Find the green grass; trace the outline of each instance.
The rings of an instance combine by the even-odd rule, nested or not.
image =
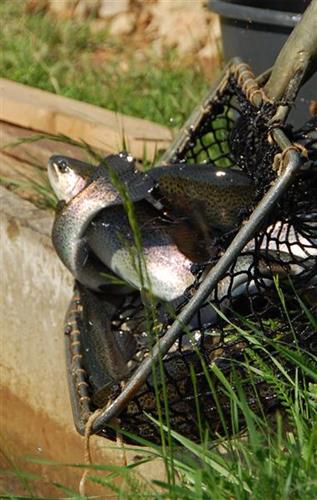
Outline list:
[[[137,453],[142,456],[138,463],[124,467],[95,464],[90,467],[88,480],[105,486],[113,491],[117,498],[189,499],[258,499],[269,498],[273,500],[287,499],[313,499],[317,497],[317,373],[313,369],[310,383],[305,383],[306,372],[312,366],[316,367],[316,359],[301,352],[293,363],[295,369],[292,376],[286,376],[282,369],[277,375],[272,370],[272,365],[257,366],[252,362],[254,371],[261,371],[261,376],[276,386],[283,402],[283,412],[276,412],[272,417],[254,413],[247,403],[243,388],[234,391],[218,369],[211,367],[214,373],[231,399],[233,407],[238,405],[245,418],[246,426],[242,426],[236,421],[236,432],[233,437],[195,444],[176,432],[161,424],[165,433],[170,435],[172,447],[165,450],[158,446],[139,440],[140,444],[146,444],[149,448],[143,452],[137,449]],[[151,481],[139,475],[138,466],[145,461],[150,461],[157,457],[165,458],[170,472],[168,481]],[[20,479],[32,491],[33,476],[19,472]],[[288,348],[280,343],[279,361],[290,354]],[[63,487],[63,497],[72,498],[80,498]],[[2,498],[20,498],[8,494]],[[122,484],[118,485],[117,478],[122,478]],[[105,475],[95,474],[97,470]],[[31,460],[41,463],[41,460]]]
[[[244,365],[249,375],[249,384],[254,385],[260,376],[279,397],[280,409],[275,414],[267,415],[261,404],[256,411],[250,405],[241,380],[233,371],[233,379],[229,380],[215,365],[205,366],[206,376],[215,377],[219,382],[217,393],[226,395],[232,408],[230,425],[222,436],[215,436],[211,439],[201,423],[201,443],[192,442],[170,427],[168,419],[168,402],[166,398],[158,413],[159,417],[157,422],[162,436],[162,446],[156,446],[135,436],[135,441],[142,445],[148,445],[148,450],[137,449],[137,454],[142,456],[139,462],[125,467],[94,464],[90,467],[88,482],[95,482],[113,491],[117,498],[185,499],[260,499],[312,499],[317,497],[317,357],[298,349],[295,342],[292,347],[284,343],[282,335],[278,334],[274,341],[264,336],[262,329],[255,324],[245,323],[244,330],[228,323],[227,337],[239,334],[248,339],[253,347],[246,352]],[[150,480],[140,476],[138,465],[158,457],[164,461],[167,472],[167,481]],[[11,474],[18,477],[29,498],[36,498],[36,481],[38,477],[17,469],[11,462]],[[124,203],[136,238],[135,245],[142,254],[133,208],[127,199]],[[283,294],[276,282],[281,305],[290,323],[289,330],[292,334],[292,325]],[[57,485],[63,498],[81,498],[74,492],[70,492],[65,485]],[[316,328],[316,320],[308,310],[302,300],[298,299],[299,303],[312,325]],[[278,330],[278,325],[273,318],[264,322],[269,332],[273,327]],[[23,498],[4,491],[2,498]],[[204,401],[197,401],[197,420],[199,424],[199,407]],[[285,370],[286,361],[293,367],[289,372]],[[159,378],[164,381],[164,374],[160,371]],[[221,403],[219,402],[219,416],[221,419]],[[269,347],[274,347],[274,355],[270,352]],[[269,359],[264,363],[263,354]],[[118,477],[123,482],[118,486]],[[93,155],[93,151],[83,145]],[[101,473],[98,477],[94,471]]]
[[[129,39],[119,40],[109,36],[105,28],[97,33],[92,33],[90,20],[58,20],[43,12],[28,14],[25,10],[26,4],[25,0],[1,0],[0,5],[1,30],[0,35],[0,76],[31,86],[90,103],[115,111],[151,120],[173,128],[179,128],[184,122],[207,89],[210,83],[194,60],[185,63],[172,51],[167,51],[160,59],[156,56],[150,46],[139,47]],[[24,187],[30,189],[32,202],[41,208],[51,208],[54,204],[54,199],[46,182],[39,186],[31,182],[19,183],[6,179],[0,179],[1,183],[17,191]]]
[[[145,45],[140,49],[129,39],[122,41],[110,37],[105,29],[97,33],[92,33],[90,21],[57,20],[42,12],[29,14],[25,13],[26,2],[19,0],[1,0],[0,5],[1,31],[0,36],[0,76],[62,95],[91,103],[111,110],[152,120],[168,126],[179,127],[190,113],[208,86],[208,81],[194,61],[185,64],[174,51],[168,51],[160,59],[155,55],[150,47]]]
[[[274,340],[275,355],[268,350],[270,343],[257,328],[247,325],[239,334],[252,340],[254,349],[246,353],[244,364],[253,385],[260,376],[278,394],[281,405],[280,411],[268,416],[261,406],[256,413],[250,406],[239,377],[234,378],[234,387],[214,364],[205,372],[219,380],[219,388],[229,399],[232,409],[231,426],[235,432],[226,432],[211,439],[201,424],[201,443],[195,444],[170,428],[168,420],[168,400],[164,402],[165,419],[160,408],[158,423],[162,438],[162,446],[156,446],[135,436],[135,441],[149,447],[143,451],[137,450],[137,454],[142,456],[139,463],[123,467],[92,464],[88,481],[97,482],[112,490],[117,498],[192,499],[307,499],[311,500],[317,497],[317,358],[312,355],[287,346],[280,340]],[[62,21],[54,22],[46,15],[40,13],[30,16],[24,13],[25,2],[4,0],[0,4],[0,15],[2,22],[0,72],[1,76],[118,111],[150,119],[166,125],[181,126],[209,84],[196,68],[183,67],[172,52],[167,53],[159,63],[149,50],[145,51],[146,59],[141,62],[133,48],[127,49],[116,40],[110,39],[105,31],[92,35],[88,22]],[[167,480],[162,482],[140,478],[138,464],[158,457],[164,461],[167,472]],[[11,476],[19,478],[27,498],[36,498],[36,476],[21,470],[8,458]],[[57,485],[63,498],[81,498],[74,492],[70,492],[65,485]],[[101,52],[110,52],[115,55],[96,64],[96,55]],[[22,498],[10,492],[2,492],[1,498]],[[289,373],[284,367],[287,360],[293,367]],[[43,197],[48,196],[43,186],[35,187],[38,192],[44,189]],[[197,419],[199,423],[199,405],[204,403],[200,400],[197,404]],[[94,470],[107,473],[97,477]],[[268,361],[262,362],[263,354],[268,355]],[[117,477],[123,478],[119,487]],[[131,225],[135,221],[131,212]],[[127,200],[127,210],[132,209]],[[242,422],[238,417],[239,412],[243,417]],[[284,308],[283,296],[279,295]],[[221,403],[218,410],[221,418]],[[139,236],[135,227],[134,235]],[[160,379],[165,380],[161,372]]]

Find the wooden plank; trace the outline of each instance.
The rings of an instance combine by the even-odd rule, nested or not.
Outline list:
[[[43,170],[9,155],[0,152],[0,183],[14,191],[22,198],[32,202],[42,207],[51,207],[55,197],[50,187],[46,171]]]
[[[9,155],[0,152],[0,175],[5,176],[11,179],[28,180],[32,181],[33,180],[37,182],[47,178],[46,172],[43,170]]]
[[[36,134],[36,132],[4,122],[0,122],[0,150],[6,154],[27,162],[31,164],[35,164],[46,169],[48,158],[54,154],[60,154],[73,157],[85,161],[89,160],[85,151],[79,147],[74,146],[66,143],[62,143],[47,139],[43,139],[33,142],[26,142],[11,146],[15,143],[25,138],[30,139]],[[100,151],[101,154],[107,154],[111,151]]]
[[[163,151],[169,144],[172,138],[170,129],[148,121],[112,112],[93,105],[81,102],[27,86],[5,79],[0,79],[1,102],[0,111],[0,120],[33,130],[57,134],[63,134],[77,140],[83,140],[92,146],[100,149],[115,152],[122,150],[125,142],[130,153],[137,158],[141,159],[145,156],[151,160],[158,151]]]

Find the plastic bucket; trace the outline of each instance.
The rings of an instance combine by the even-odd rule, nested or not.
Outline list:
[[[272,66],[280,50],[294,27],[301,18],[301,14],[310,2],[309,0],[238,0],[234,1],[226,0],[209,0],[209,9],[220,14],[224,56],[226,60],[238,55],[245,61],[249,63],[257,75]],[[315,74],[305,85],[301,90],[297,99],[296,104],[290,115],[290,119],[296,126],[300,126],[310,118],[309,109],[310,102],[317,99],[317,75]]]

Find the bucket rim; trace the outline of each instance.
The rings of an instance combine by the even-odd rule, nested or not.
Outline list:
[[[281,11],[277,10],[246,6],[244,5],[231,3],[221,0],[208,0],[208,9],[220,15],[223,17],[249,23],[254,23],[271,25],[285,27],[295,27],[300,20],[302,16],[300,13]]]

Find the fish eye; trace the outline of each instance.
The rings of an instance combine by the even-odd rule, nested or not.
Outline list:
[[[57,166],[60,172],[62,173],[66,173],[70,170],[68,164],[65,160],[61,160],[57,162]]]

